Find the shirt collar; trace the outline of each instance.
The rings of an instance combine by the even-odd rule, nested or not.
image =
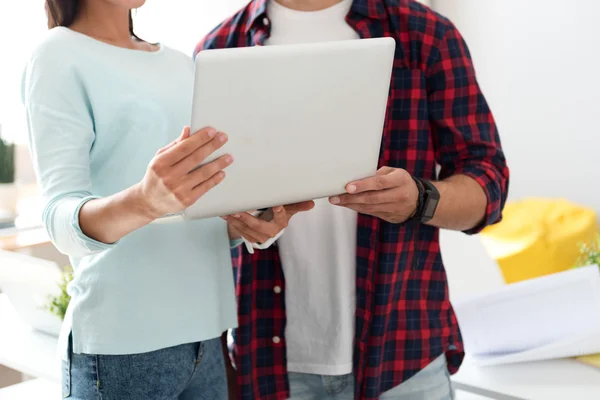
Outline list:
[[[387,15],[386,10],[386,0],[354,0],[352,5],[351,12],[373,19],[382,19]],[[274,1],[272,0],[252,0],[249,6],[249,15],[245,31],[248,32],[259,23],[265,25],[263,20],[267,15],[266,13],[268,1]],[[391,0],[392,3],[397,3],[397,0]]]

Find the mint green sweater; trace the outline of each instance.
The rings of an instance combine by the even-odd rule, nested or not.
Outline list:
[[[43,220],[53,242],[59,250],[70,256],[76,275],[68,291],[72,297],[60,341],[63,352],[68,334],[72,331],[74,352],[93,354],[125,354],[138,353],[218,337],[223,331],[236,325],[236,319],[232,269],[226,223],[220,219],[152,224],[134,232],[113,245],[100,243],[84,235],[78,224],[78,210],[88,200],[117,193],[140,181],[157,150],[175,139],[190,121],[193,74],[193,62],[188,56],[163,46],[156,53],[130,50],[103,43],[65,28],[54,28],[34,52],[24,74],[22,92],[27,115],[30,146],[45,205]]]

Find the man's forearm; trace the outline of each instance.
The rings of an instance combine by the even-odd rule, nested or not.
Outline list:
[[[483,188],[473,179],[464,175],[454,175],[442,181],[437,182],[433,182],[440,193],[440,200],[433,219],[427,223],[440,228],[461,231],[468,230],[477,226],[484,218],[487,205],[487,199]]]

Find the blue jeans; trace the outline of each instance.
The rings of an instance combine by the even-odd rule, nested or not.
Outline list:
[[[443,354],[414,376],[403,383],[380,396],[380,400],[454,400],[454,392],[452,387],[445,357]],[[338,376],[326,376],[297,373],[288,373],[290,385],[291,400],[325,400],[329,399],[344,400],[354,400],[354,378],[353,374]]]
[[[223,400],[228,399],[225,367],[220,338],[203,342],[187,344],[146,353],[129,355],[99,355],[73,354],[70,345],[68,361],[63,361],[62,382],[63,398],[75,400]]]

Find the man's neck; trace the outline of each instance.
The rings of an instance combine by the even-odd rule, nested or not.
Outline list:
[[[287,8],[299,11],[303,11],[307,12],[314,11],[319,11],[330,7],[344,0],[273,0]]]

